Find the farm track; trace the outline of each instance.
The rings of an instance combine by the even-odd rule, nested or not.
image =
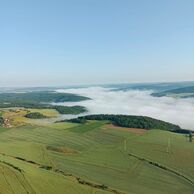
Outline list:
[[[183,179],[192,185],[194,189],[194,181],[190,179],[184,175],[166,166],[164,166],[156,162],[154,162],[150,160],[143,158],[134,154],[129,153],[128,155],[137,159],[140,161],[145,162],[157,168],[159,168],[163,170],[165,170]]]
[[[134,166],[129,172],[129,173],[133,175],[134,179],[136,177],[138,177],[139,173],[138,173],[143,166],[143,163],[141,161],[137,161],[137,162]]]
[[[34,194],[36,193],[29,183],[25,177],[23,173],[23,171],[21,171],[18,167],[18,169],[12,165],[6,162],[0,161],[1,164],[2,162],[2,174],[7,184],[10,188],[12,192],[12,193],[16,193],[17,194],[17,192],[15,192],[11,185],[6,177],[5,171],[6,172],[12,174],[16,178],[17,182],[18,182],[25,192],[26,193]],[[15,170],[20,173],[21,177],[15,172]],[[13,169],[10,169],[11,168]]]
[[[56,166],[52,160],[48,155],[46,152],[47,152],[45,147],[42,147],[43,158],[47,161],[49,162],[53,169],[56,169]]]
[[[11,193],[15,194],[15,192],[12,187],[7,178],[6,177],[5,172],[5,168],[3,167],[2,173],[5,181],[7,185],[8,185],[11,191]]]
[[[59,169],[53,169],[53,167],[51,166],[44,165],[37,163],[33,161],[26,160],[26,159],[9,155],[3,154],[5,153],[0,153],[3,156],[11,158],[22,161],[26,163],[30,164],[42,169],[65,176],[66,177],[70,177],[76,180],[77,182],[78,183],[83,185],[88,186],[94,189],[97,189],[110,192],[114,194],[127,194],[127,193],[120,191],[117,190],[109,187],[105,185],[92,182],[83,179],[70,173],[67,173]],[[15,167],[11,164],[9,165],[9,163],[4,163],[3,161],[4,164],[9,166],[15,169],[16,171],[17,169],[17,167]],[[27,193],[34,194],[36,193],[32,188],[30,185],[31,192],[27,191]],[[18,168],[18,171],[22,174],[24,173]],[[13,189],[13,193],[15,193],[14,191]],[[25,179],[24,175],[23,176]]]

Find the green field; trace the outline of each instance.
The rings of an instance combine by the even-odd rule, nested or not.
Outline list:
[[[0,192],[4,194],[21,194],[25,193],[50,194],[104,194],[108,193],[119,194],[190,194],[194,193],[194,144],[187,141],[185,135],[178,134],[166,131],[156,130],[145,130],[142,134],[126,128],[114,127],[102,121],[90,121],[85,124],[61,123],[45,123],[41,125],[29,120],[22,125],[13,126],[10,128],[0,128]],[[42,112],[46,113],[46,109]]]

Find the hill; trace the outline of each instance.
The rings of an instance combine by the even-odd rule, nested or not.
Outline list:
[[[74,94],[66,93],[62,93],[42,91],[43,92],[33,92],[15,93],[0,93],[0,104],[14,104],[12,105],[19,103],[17,104],[23,103],[29,104],[44,103],[48,103],[71,102],[75,102],[79,101],[88,100],[89,98],[82,96]]]
[[[71,119],[70,121],[72,122],[79,123],[84,123],[85,120],[91,120],[106,121],[110,121],[112,124],[123,127],[135,128],[148,129],[159,129],[171,131],[177,131],[182,129],[177,125],[159,120],[148,117],[142,116],[121,115],[112,115],[100,114],[98,115],[90,115],[82,117],[79,117],[75,119]]]
[[[31,194],[35,193],[40,194],[51,194],[55,193],[60,194],[66,193],[71,194],[133,194],[143,194],[147,193],[152,194],[178,194],[176,193],[190,194],[194,194],[194,154],[194,147],[193,143],[188,142],[185,136],[183,135],[161,130],[145,130],[141,133],[126,128],[116,127],[106,123],[108,122],[90,120],[84,124],[70,123],[47,123],[33,124],[34,120],[29,120],[33,122],[28,125],[13,127],[8,129],[0,128],[0,166],[1,172],[0,176],[1,190],[1,194],[9,194],[16,193],[23,194],[27,193]]]
[[[81,113],[86,112],[86,108],[79,106],[74,106],[70,107],[64,106],[52,105],[52,103],[71,102],[76,102],[90,99],[88,98],[83,96],[67,93],[59,93],[46,91],[44,92],[35,92],[15,93],[0,93],[0,108],[6,108],[21,107],[25,108],[44,109],[53,109],[57,110],[60,114],[77,114]]]
[[[162,92],[154,93],[151,95],[157,97],[168,96],[176,97],[185,98],[194,97],[194,86],[189,86],[191,87],[185,87],[169,90],[164,91]]]
[[[146,83],[122,84],[117,84],[107,85],[110,87],[115,89],[112,90],[116,91],[120,91],[137,90],[151,90],[158,93],[158,92],[162,92],[168,90],[172,90],[174,89],[187,87],[194,86],[194,82],[164,82],[162,83]]]

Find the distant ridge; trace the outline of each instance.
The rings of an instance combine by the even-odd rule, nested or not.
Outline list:
[[[182,96],[178,96],[182,98],[194,97],[194,86],[188,86],[190,87],[185,87],[169,90],[168,90],[161,92],[156,93],[152,93],[152,96],[160,97],[164,96],[173,95],[175,94],[176,95],[180,94],[178,95],[182,94]]]

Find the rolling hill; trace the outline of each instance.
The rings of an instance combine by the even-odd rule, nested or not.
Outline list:
[[[85,100],[89,100],[89,98],[82,96],[74,94],[66,93],[60,93],[48,91],[42,91],[36,92],[13,93],[0,93],[0,108],[6,108],[21,107],[25,108],[42,109],[53,109],[57,110],[60,114],[79,114],[87,111],[85,107],[79,106],[64,106],[52,105],[52,103],[69,102],[76,102]]]
[[[177,125],[163,121],[155,119],[148,117],[142,116],[124,115],[113,115],[103,114],[100,114],[96,115],[89,115],[69,120],[72,122],[79,123],[84,123],[84,121],[89,120],[108,121],[110,121],[112,124],[123,127],[135,128],[148,129],[158,129],[172,131],[177,131],[182,129]]]
[[[147,193],[152,194],[178,194],[176,193],[190,194],[194,194],[194,154],[193,156],[194,148],[193,143],[188,142],[184,135],[169,132],[162,130],[141,130],[114,126],[104,121],[91,120],[83,124],[62,122],[60,123],[43,122],[38,124],[31,123],[20,126],[8,128],[0,128],[0,172],[1,193],[6,194],[18,193],[23,194],[54,194],[52,193],[63,194],[65,193],[72,194],[143,194]]]
[[[194,97],[194,86],[189,86],[191,87],[185,87],[169,90],[164,91],[162,92],[154,93],[151,95],[157,97],[168,96],[180,98],[189,98]]]

